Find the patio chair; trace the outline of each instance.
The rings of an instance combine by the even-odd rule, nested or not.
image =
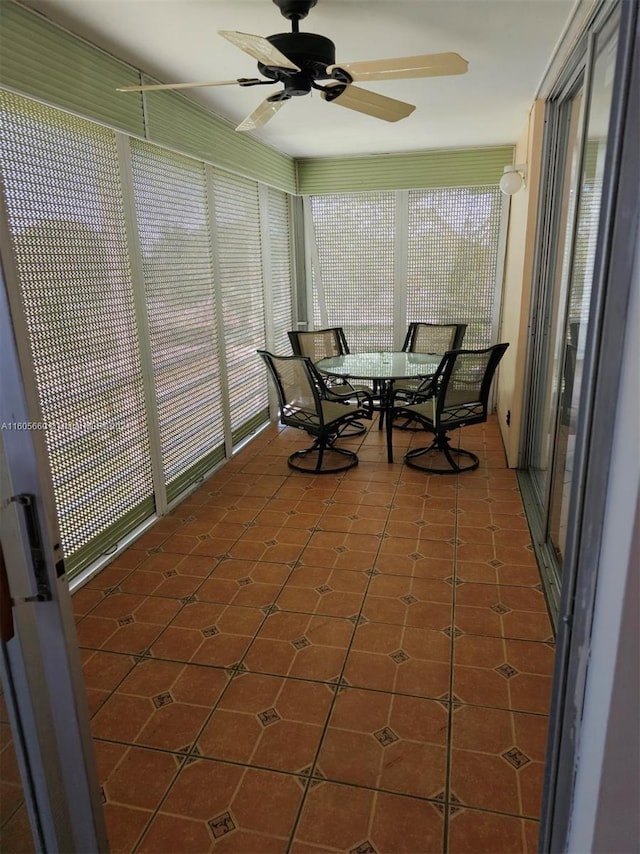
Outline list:
[[[420,322],[410,322],[403,346],[403,351],[430,354],[442,354],[448,351],[460,349],[467,327],[466,323],[453,323],[439,324]]]
[[[314,363],[323,358],[347,354],[350,352],[342,326],[310,331],[289,331],[288,335],[294,355],[309,357]],[[368,396],[375,393],[369,386],[361,384],[354,384],[345,379],[325,376],[324,381],[326,388],[327,397],[336,401],[341,401],[357,398],[359,393],[363,393]],[[365,425],[355,423],[344,435],[345,437],[358,435],[367,431]]]
[[[371,398],[365,401],[362,394],[355,405],[344,401],[338,402],[323,396],[324,381],[309,357],[295,355],[291,356],[278,356],[262,350],[257,350],[267,367],[276,389],[278,396],[281,424],[306,431],[315,438],[312,447],[294,452],[288,458],[288,465],[295,470],[313,474],[334,473],[346,470],[359,464],[357,454],[352,450],[335,447],[336,440],[345,434],[345,430],[362,418],[371,420],[373,407]]]
[[[434,435],[430,446],[410,449],[403,459],[408,466],[435,474],[455,474],[476,469],[480,462],[476,454],[458,447],[452,447],[448,433],[455,429],[486,421],[490,388],[496,368],[509,345],[504,342],[482,350],[453,350],[445,354],[432,380],[424,383],[422,391],[417,394],[413,403],[403,401],[393,402],[393,417],[405,416],[413,420]],[[388,451],[391,456],[391,431],[388,435]]]
[[[467,327],[466,323],[454,323],[440,324],[421,322],[410,322],[402,348],[406,352],[413,352],[427,354],[443,354],[448,351],[460,349]],[[394,383],[393,395],[413,403],[414,396],[418,389],[424,394],[424,383],[426,378],[403,379]],[[404,418],[398,423],[394,423],[395,428],[408,430],[417,430],[421,428],[413,425],[411,419]]]

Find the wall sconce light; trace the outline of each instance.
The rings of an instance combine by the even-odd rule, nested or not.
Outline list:
[[[502,193],[510,196],[515,194],[524,186],[527,172],[526,164],[519,164],[504,167],[504,173],[499,182],[499,187]]]

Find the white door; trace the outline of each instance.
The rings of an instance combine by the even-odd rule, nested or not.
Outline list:
[[[45,436],[31,402],[28,406],[4,281],[0,283],[0,535],[0,585],[1,607],[0,673],[6,718],[0,718],[3,736],[0,772],[4,806],[0,831],[0,851],[84,852],[108,851],[70,597],[65,575],[45,446]]]

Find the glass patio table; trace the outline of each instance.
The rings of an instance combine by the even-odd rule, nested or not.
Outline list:
[[[442,358],[442,354],[424,354],[400,351],[402,352],[381,352],[353,353],[323,358],[317,362],[316,366],[321,373],[346,379],[366,380],[372,382],[375,388],[379,388],[381,413],[379,427],[386,423],[387,434],[391,435],[392,423],[390,416],[393,399],[393,382],[398,380],[427,378],[435,373]],[[388,453],[388,461],[392,463],[392,454]]]

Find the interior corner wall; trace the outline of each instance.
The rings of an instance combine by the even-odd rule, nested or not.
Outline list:
[[[538,100],[532,105],[527,126],[516,144],[513,164],[527,164],[526,186],[510,198],[510,207],[504,275],[500,335],[498,340],[511,343],[500,366],[497,396],[497,412],[509,467],[518,466],[524,403],[524,379],[525,373],[537,220],[537,210],[541,175],[542,143],[544,123],[544,101]]]

